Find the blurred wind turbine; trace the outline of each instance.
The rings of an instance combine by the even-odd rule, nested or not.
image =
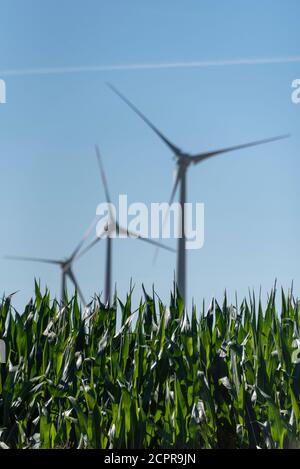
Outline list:
[[[64,301],[66,292],[66,285],[67,277],[72,282],[80,297],[83,304],[86,305],[84,297],[74,274],[72,267],[73,262],[79,257],[78,254],[84,243],[90,234],[97,221],[97,216],[88,228],[84,234],[82,238],[72,253],[68,258],[62,259],[52,259],[31,257],[15,256],[5,256],[6,259],[14,260],[18,260],[32,262],[38,262],[42,263],[53,264],[59,266],[61,270],[61,300]]]
[[[96,144],[95,148],[100,172],[101,180],[103,184],[105,193],[106,201],[108,205],[109,215],[110,220],[105,229],[100,236],[96,236],[94,240],[80,253],[78,257],[82,256],[101,240],[105,235],[106,239],[106,259],[105,282],[104,300],[105,304],[109,304],[111,300],[112,270],[112,241],[111,234],[115,233],[124,235],[128,237],[133,237],[141,241],[172,252],[176,252],[176,250],[156,241],[139,235],[119,225],[118,221],[115,218],[111,206],[111,200],[106,176],[99,148]]]
[[[114,93],[118,95],[152,130],[165,144],[171,150],[175,157],[176,163],[176,170],[175,181],[172,190],[169,205],[172,205],[178,186],[180,191],[179,200],[182,214],[180,232],[182,236],[178,238],[177,261],[177,286],[181,295],[185,300],[186,288],[186,240],[184,226],[185,228],[185,220],[184,205],[186,201],[186,194],[187,190],[186,177],[187,170],[190,165],[194,165],[202,162],[212,157],[225,153],[272,142],[283,139],[290,135],[281,135],[266,139],[216,150],[192,155],[183,151],[169,140],[144,114],[115,87],[108,83],[108,85]]]

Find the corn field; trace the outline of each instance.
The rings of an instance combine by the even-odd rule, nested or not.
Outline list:
[[[252,294],[239,305],[229,305],[225,294],[222,304],[213,300],[208,308],[186,312],[182,301],[175,290],[171,294],[170,307],[164,306],[154,293],[149,295],[144,291],[138,310],[132,311],[132,290],[124,302],[116,298],[112,306],[106,308],[97,296],[84,314],[80,310],[76,296],[62,304],[50,300],[50,291],[42,292],[36,283],[35,298],[28,303],[23,314],[18,314],[12,306],[13,297],[3,298],[0,309],[0,336],[6,344],[6,363],[0,365],[0,448],[180,448],[299,448],[300,424],[300,322],[298,302],[291,293],[276,294],[276,287],[272,290],[264,307]]]

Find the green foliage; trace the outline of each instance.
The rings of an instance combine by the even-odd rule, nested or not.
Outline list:
[[[21,316],[13,310],[10,297],[2,299],[0,310],[0,337],[6,342],[7,362],[0,366],[0,447],[19,448],[274,448],[299,447],[300,425],[300,338],[299,305],[292,295],[281,292],[281,312],[276,310],[275,291],[271,292],[264,311],[260,300],[257,305],[253,296],[243,301],[240,307],[229,305],[225,296],[222,306],[213,300],[208,310],[198,315],[194,306],[189,316],[176,292],[172,294],[169,308],[145,292],[138,310],[132,311],[130,291],[124,303],[116,299],[112,307],[106,308],[97,297],[83,315],[75,297],[64,305],[51,301],[48,290],[43,296],[37,284],[35,298],[30,302]]]

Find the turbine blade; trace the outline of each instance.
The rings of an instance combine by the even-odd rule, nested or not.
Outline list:
[[[176,173],[176,175],[172,190],[171,195],[169,201],[169,206],[171,206],[174,200],[175,194],[177,189],[182,175],[185,170],[185,168],[180,165],[178,165]]]
[[[94,246],[102,239],[98,237],[96,237],[86,248],[77,255],[76,260],[77,260],[83,256]]]
[[[107,203],[111,203],[111,200],[108,188],[108,185],[106,175],[104,170],[104,166],[102,160],[100,151],[98,145],[95,145],[95,148],[101,177],[104,188],[106,199]]]
[[[176,175],[171,194],[169,202],[169,206],[164,218],[163,223],[163,230],[164,228],[169,215],[170,209],[171,204],[173,203],[177,188],[180,181],[183,170],[183,167],[179,165],[177,168]],[[155,250],[153,259],[153,263],[155,263],[158,256],[160,246],[157,246]]]
[[[73,261],[77,255],[84,243],[89,236],[94,227],[95,226],[98,219],[98,217],[95,217],[92,222],[87,229],[84,234],[82,238],[74,250],[70,257],[70,261]]]
[[[50,259],[44,258],[27,257],[19,256],[5,256],[5,259],[13,260],[17,260],[33,262],[48,263],[52,264],[61,265],[63,261],[61,260]]]
[[[109,83],[107,83],[110,89],[122,99],[139,117],[155,132],[158,136],[169,148],[172,151],[176,154],[180,154],[181,152],[179,148],[175,145],[161,133],[155,125],[151,123],[149,119],[130,101],[119,91],[118,91],[116,87]]]
[[[289,137],[289,135],[280,135],[282,136],[277,136],[272,138],[256,141],[240,145],[225,148],[205,153],[201,153],[197,155],[194,155],[190,157],[190,161],[195,164],[199,163],[208,158],[216,156],[220,154],[232,151],[243,149],[254,146],[259,146],[257,145],[265,144],[284,139]]]
[[[107,230],[103,230],[103,233],[102,231],[101,236],[96,236],[90,244],[83,250],[77,255],[75,259],[77,260],[83,256],[85,254],[104,237],[102,236],[107,233]]]
[[[78,283],[72,270],[70,269],[65,273],[67,274],[74,285],[84,305],[85,304],[86,306],[86,302],[78,284]]]
[[[176,250],[172,248],[165,245],[164,244],[142,236],[127,229],[122,227],[117,223],[117,228],[120,234],[121,233],[126,235],[129,237],[133,237],[139,240],[150,244],[156,246],[160,247],[171,252],[176,252]]]

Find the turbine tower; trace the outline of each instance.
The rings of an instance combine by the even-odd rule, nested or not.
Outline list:
[[[34,257],[12,256],[6,256],[5,259],[44,263],[56,265],[60,268],[61,272],[61,299],[62,303],[65,299],[66,289],[66,283],[68,278],[72,282],[80,297],[83,304],[86,305],[86,302],[83,295],[75,276],[72,267],[74,261],[79,257],[78,254],[88,236],[95,225],[97,219],[96,217],[84,234],[82,238],[70,256],[64,259],[58,259],[38,258]]]
[[[178,240],[177,257],[177,285],[179,292],[184,300],[186,297],[186,248],[185,225],[185,220],[184,205],[186,201],[187,187],[187,183],[186,178],[188,169],[191,165],[195,165],[215,156],[225,153],[272,142],[283,139],[288,137],[288,135],[282,135],[266,139],[229,147],[201,153],[193,155],[183,151],[169,140],[143,113],[113,85],[108,84],[112,91],[117,95],[139,116],[166,145],[171,150],[175,157],[176,163],[176,175],[170,199],[170,206],[174,199],[176,191],[179,185],[179,201],[181,208],[181,225],[180,230],[181,236]]]
[[[152,245],[158,248],[162,248],[171,252],[175,252],[177,251],[161,243],[145,237],[131,231],[124,227],[120,226],[111,209],[111,200],[106,176],[99,148],[97,145],[95,147],[100,173],[102,183],[104,187],[106,202],[108,204],[109,216],[109,221],[105,230],[90,243],[80,254],[78,258],[82,256],[101,240],[106,235],[106,262],[105,279],[104,298],[105,304],[110,304],[111,299],[112,271],[112,241],[111,234],[120,234],[127,237],[133,237],[139,240]]]

